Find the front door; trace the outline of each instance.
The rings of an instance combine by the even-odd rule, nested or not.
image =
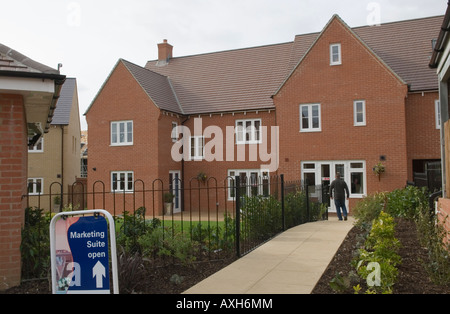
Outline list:
[[[174,195],[173,208],[173,213],[177,213],[181,212],[181,175],[180,171],[170,171],[169,175],[170,189],[171,193]]]

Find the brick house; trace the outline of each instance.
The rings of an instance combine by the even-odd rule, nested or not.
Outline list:
[[[27,175],[28,147],[34,145],[42,135],[49,131],[57,100],[65,78],[59,71],[39,63],[0,43],[0,184],[0,290],[4,290],[10,287],[20,284],[21,276],[21,255],[20,251],[21,239],[21,232],[24,222],[24,215],[27,200],[21,196],[26,195],[28,173]]]
[[[142,67],[120,59],[86,112],[90,136],[89,167],[88,174],[89,186],[98,181],[104,182],[108,192],[127,192],[142,190],[141,179],[149,190],[153,180],[160,178],[167,188],[174,177],[182,179],[185,186],[200,173],[231,185],[227,177],[238,175],[249,180],[269,174],[284,174],[286,180],[306,180],[313,184],[328,184],[334,177],[336,171],[340,171],[351,188],[350,206],[363,196],[378,191],[403,187],[422,173],[429,163],[440,160],[438,119],[435,108],[438,99],[436,75],[427,65],[432,52],[432,40],[436,38],[436,29],[442,22],[442,16],[370,26],[351,28],[337,16],[333,17],[320,33],[297,35],[293,42],[182,57],[173,57],[173,48],[166,40],[158,46],[159,57]],[[183,160],[175,159],[173,147],[181,142],[184,137]],[[372,170],[380,161],[386,171],[377,177]],[[207,134],[214,125],[223,132],[222,136]],[[212,142],[225,149],[219,152],[209,149]],[[189,130],[188,135],[179,136],[175,130]],[[180,198],[180,206],[189,201]]]

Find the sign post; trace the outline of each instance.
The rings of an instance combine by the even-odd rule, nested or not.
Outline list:
[[[116,245],[114,220],[109,212],[102,210],[85,210],[87,211],[63,212],[54,216],[50,225],[50,239],[52,282],[52,288],[53,294],[110,294],[109,248],[111,252],[111,258],[113,282],[113,293],[119,294]],[[108,242],[108,221],[110,233]]]

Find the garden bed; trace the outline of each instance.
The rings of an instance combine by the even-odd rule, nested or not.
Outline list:
[[[427,250],[420,245],[414,221],[403,219],[396,219],[397,224],[395,237],[401,242],[401,247],[398,253],[402,259],[402,263],[399,265],[397,281],[393,290],[393,294],[450,294],[450,287],[434,284],[430,279],[424,266],[424,262],[428,262],[428,257]],[[330,287],[329,282],[339,273],[346,275],[355,270],[351,263],[358,243],[362,236],[362,230],[355,226],[349,233],[312,292],[314,294],[334,294],[338,293]],[[353,286],[358,282],[353,282],[351,286],[345,291],[341,293],[354,293]],[[364,282],[360,282],[362,287]]]
[[[233,262],[234,259],[213,261],[194,263],[190,265],[178,265],[172,264],[164,266],[152,267],[147,267],[144,272],[145,274],[136,287],[131,293],[142,294],[179,294]],[[48,280],[40,280],[36,281],[23,282],[22,285],[10,289],[5,292],[7,294],[50,294],[51,290]]]

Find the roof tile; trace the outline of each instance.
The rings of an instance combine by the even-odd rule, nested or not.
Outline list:
[[[157,60],[147,62],[146,69],[130,64],[129,68],[152,99],[163,109],[186,114],[195,114],[234,111],[269,109],[275,108],[271,97],[302,58],[321,33],[312,33],[296,36],[293,42],[174,58],[165,66],[158,66]],[[427,67],[432,53],[431,40],[438,35],[443,16],[434,17],[382,24],[378,26],[367,26],[352,28],[355,33],[366,44],[399,76],[410,85],[410,91],[437,90],[437,77],[434,70]]]

